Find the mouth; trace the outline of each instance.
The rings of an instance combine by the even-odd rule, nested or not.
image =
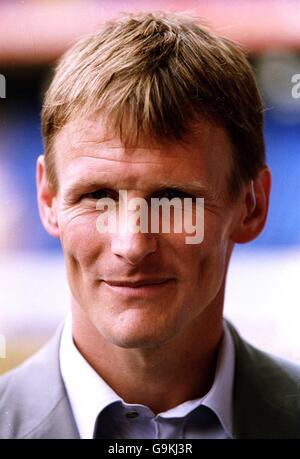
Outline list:
[[[144,296],[156,294],[160,293],[164,289],[168,288],[176,280],[172,278],[161,278],[159,279],[140,279],[135,281],[121,280],[109,280],[103,281],[109,288],[113,292],[127,296]]]

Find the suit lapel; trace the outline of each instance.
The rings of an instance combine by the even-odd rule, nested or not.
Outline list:
[[[41,365],[44,365],[44,369],[36,372],[36,376],[42,379],[36,383],[40,384],[39,403],[40,409],[36,415],[41,420],[32,431],[26,434],[24,438],[55,439],[74,439],[79,438],[79,434],[72,412],[61,375],[59,360],[59,349],[62,330],[62,325],[58,330],[56,334],[47,346],[42,350],[42,354],[40,358]]]
[[[79,439],[79,434],[71,410],[67,397],[63,397],[55,407],[44,419],[36,428],[23,438],[30,439]]]

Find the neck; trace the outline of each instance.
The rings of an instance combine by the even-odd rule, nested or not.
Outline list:
[[[122,348],[104,338],[90,321],[84,311],[77,305],[73,305],[73,337],[75,344],[82,355],[95,370],[125,402],[147,405],[155,414],[172,408],[185,401],[201,397],[207,393],[212,385],[214,377],[218,352],[223,332],[222,307],[223,302],[219,302],[219,306],[211,305],[181,334],[160,346],[149,348]]]

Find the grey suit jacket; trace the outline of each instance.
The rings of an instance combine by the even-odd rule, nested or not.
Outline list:
[[[232,325],[228,324],[234,340],[236,353],[235,380],[233,389],[234,417],[234,438],[300,438],[300,405],[299,400],[300,366],[295,365],[257,350],[242,339]],[[50,342],[36,354],[19,367],[11,371],[0,378],[0,438],[55,439],[77,439],[79,435],[61,376],[59,365],[59,347],[61,331],[60,328]]]

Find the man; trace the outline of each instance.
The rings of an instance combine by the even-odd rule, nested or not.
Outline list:
[[[38,158],[37,169],[38,203],[43,225],[51,235],[60,239],[65,259],[71,294],[71,315],[46,347],[20,367],[0,379],[0,438],[300,438],[298,384],[300,380],[300,368],[265,354],[246,343],[222,316],[227,270],[234,244],[249,242],[259,235],[265,225],[270,191],[270,173],[265,161],[262,102],[250,67],[242,51],[234,44],[209,32],[193,19],[183,15],[145,13],[134,16],[124,16],[105,25],[99,32],[80,41],[61,59],[45,98],[42,116],[45,155]],[[99,231],[99,201],[106,198],[120,208],[120,191],[126,191],[128,200],[142,199],[151,206],[152,198],[192,202],[192,218],[197,218],[197,198],[204,200],[204,238],[195,244],[186,242],[187,231],[133,231],[129,225],[119,225],[117,231]],[[132,210],[125,207],[125,217],[131,218]],[[169,222],[174,226],[175,208]]]

